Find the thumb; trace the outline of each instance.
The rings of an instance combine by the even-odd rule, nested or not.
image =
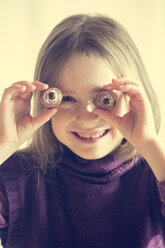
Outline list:
[[[32,123],[33,129],[35,132],[38,128],[51,119],[51,118],[57,111],[57,109],[55,108],[51,108],[53,109],[47,109],[45,110],[35,117],[32,118]]]
[[[103,119],[114,127],[118,128],[119,126],[119,122],[120,124],[121,117],[116,115],[109,111],[101,109],[102,108],[95,108],[93,111],[94,113],[98,115]]]

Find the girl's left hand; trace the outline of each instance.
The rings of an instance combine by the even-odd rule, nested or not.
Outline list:
[[[119,91],[127,96],[129,100],[127,104],[128,104],[128,112],[123,115],[116,113],[112,110],[108,111],[100,108],[96,108],[93,112],[101,117],[111,125],[117,128],[124,137],[137,149],[145,145],[151,140],[157,136],[155,128],[154,120],[150,103],[142,86],[140,82],[133,81],[128,78],[123,77],[118,79],[112,79],[112,83],[104,86],[103,88],[106,90],[115,90]],[[122,101],[124,101],[124,97],[123,99]]]

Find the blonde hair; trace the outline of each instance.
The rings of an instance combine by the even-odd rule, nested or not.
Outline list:
[[[155,122],[155,127],[158,133],[160,125],[160,115],[157,99],[149,81],[148,77],[136,46],[127,32],[120,24],[108,17],[99,15],[94,16],[86,15],[74,15],[65,19],[54,28],[46,40],[41,49],[39,54],[35,72],[34,79],[49,84],[50,86],[54,86],[59,74],[62,70],[62,68],[72,56],[78,53],[85,53],[88,57],[92,53],[102,57],[108,61],[111,69],[117,77],[132,77],[142,82],[148,98],[151,104]],[[59,141],[57,140],[52,131],[51,123],[50,121],[46,123],[36,131],[33,137],[32,142],[26,150],[30,150],[34,159],[44,172],[55,166],[62,156],[62,147]],[[128,142],[124,139],[121,145],[114,152],[115,156],[124,161],[125,161],[133,157],[136,153],[135,148]],[[40,92],[36,92],[34,95],[34,115],[35,115],[44,110],[39,100]]]

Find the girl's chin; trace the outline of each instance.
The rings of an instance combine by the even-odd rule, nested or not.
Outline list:
[[[76,155],[84,159],[89,160],[93,160],[100,159],[106,156],[112,152],[110,151],[109,151],[105,153],[106,152],[100,153],[101,152],[97,153],[94,153],[90,152],[82,153],[73,151]]]
[[[105,137],[105,142],[98,142],[86,144],[79,142],[81,143],[68,144],[65,145],[74,153],[78,156],[84,159],[89,160],[95,160],[100,159],[108,155],[116,150],[116,149],[121,143],[123,139],[123,138],[120,133],[114,137],[117,139],[113,140],[110,135],[110,139]]]

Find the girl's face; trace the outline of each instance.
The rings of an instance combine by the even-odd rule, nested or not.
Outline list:
[[[116,77],[110,69],[105,61],[100,57],[93,55],[88,56],[84,54],[80,54],[74,56],[64,67],[55,85],[63,92],[63,100],[58,109],[57,113],[51,119],[53,131],[58,140],[79,156],[86,159],[98,159],[103,157],[115,149],[121,142],[123,138],[119,131],[109,123],[105,121],[100,117],[92,112],[88,112],[87,108],[89,101],[96,97],[97,93],[102,89],[103,85],[111,83],[112,78]],[[127,105],[124,97],[119,92],[118,96],[118,100],[116,105],[112,111],[118,115],[124,115],[127,111]]]

